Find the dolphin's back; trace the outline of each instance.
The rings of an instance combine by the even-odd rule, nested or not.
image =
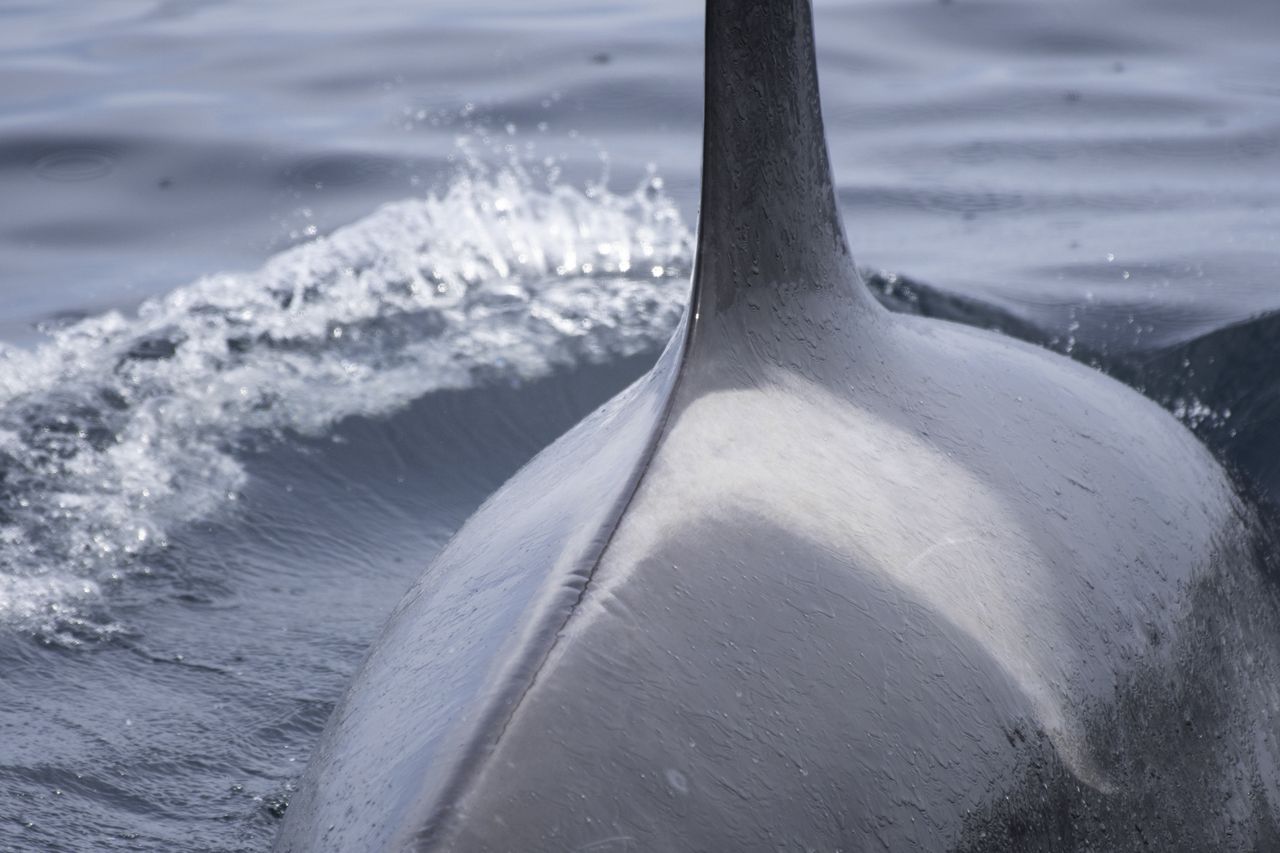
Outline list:
[[[1272,730],[1279,710],[1280,621],[1262,557],[1274,543],[1216,463],[1181,424],[1133,391],[1069,360],[980,331],[884,313],[861,285],[839,218],[822,130],[809,0],[709,0],[703,197],[691,306],[681,330],[650,375],[539,456],[473,516],[398,609],[333,718],[282,826],[277,851],[947,850],[1279,849],[1280,755]]]
[[[1076,850],[1095,849],[1262,850],[1275,841],[1277,747],[1267,722],[1280,697],[1269,676],[1277,664],[1275,605],[1254,561],[1255,524],[1208,453],[1162,410],[1082,368],[964,330],[944,327],[889,334],[881,349],[910,346],[923,363],[927,348],[974,366],[975,377],[923,377],[895,368],[889,402],[875,400],[872,381],[842,392],[817,377],[748,363],[751,384],[732,385],[742,362],[686,371],[642,482],[560,638],[461,801],[443,849],[464,851],[835,850]],[[888,412],[916,402],[909,419]],[[1121,405],[1126,423],[1107,423]]]

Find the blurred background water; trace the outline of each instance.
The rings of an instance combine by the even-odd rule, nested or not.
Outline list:
[[[686,297],[700,164],[702,13],[688,0],[630,2],[166,0],[0,2],[0,851],[264,850],[333,702],[391,607],[468,513],[531,455],[646,368],[675,325]],[[999,329],[1086,361],[1153,396],[1197,432],[1261,502],[1280,494],[1280,6],[1260,0],[817,0],[819,60],[833,161],[849,234],[870,286],[890,307]]]

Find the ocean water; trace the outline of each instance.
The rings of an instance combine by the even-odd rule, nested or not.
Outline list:
[[[532,455],[647,367],[676,324],[687,295],[700,163],[702,21],[696,2],[337,1],[123,0],[97,4],[0,0],[0,851],[265,850],[332,705],[392,606],[472,509]],[[1280,495],[1280,5],[1260,0],[817,0],[819,62],[833,163],[849,235],[872,288],[889,307],[998,329],[1092,364],[1154,397],[1201,436],[1264,507]]]

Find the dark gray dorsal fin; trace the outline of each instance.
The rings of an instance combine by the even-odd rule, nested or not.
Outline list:
[[[810,0],[707,0],[706,89],[702,191],[697,260],[694,274],[696,307],[699,315],[729,308],[743,292],[757,288],[813,289],[845,286],[857,280],[836,203],[820,107]]]

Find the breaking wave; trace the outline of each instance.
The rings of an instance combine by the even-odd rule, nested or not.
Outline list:
[[[143,569],[148,556],[163,551],[175,526],[216,516],[233,503],[247,476],[238,453],[252,437],[290,432],[318,435],[339,418],[382,415],[432,391],[543,377],[556,367],[626,357],[661,345],[677,322],[685,300],[692,236],[654,175],[627,194],[541,183],[514,166],[500,172],[471,174],[430,197],[389,204],[362,221],[278,255],[255,273],[213,275],[142,304],[134,317],[113,311],[56,328],[33,350],[0,347],[0,623],[30,631],[49,642],[79,644],[123,630],[103,604],[102,587]]]

